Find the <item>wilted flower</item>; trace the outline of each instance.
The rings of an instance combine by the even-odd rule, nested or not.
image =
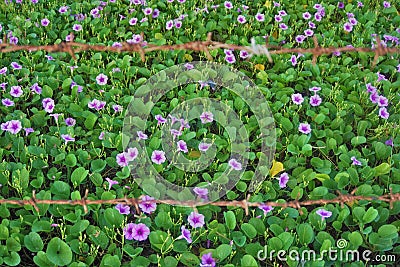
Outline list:
[[[70,142],[76,141],[74,140],[76,139],[67,134],[62,134],[61,136],[64,140],[66,145],[69,141]]]

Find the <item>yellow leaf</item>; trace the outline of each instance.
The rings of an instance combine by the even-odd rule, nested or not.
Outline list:
[[[194,158],[200,158],[201,154],[199,151],[193,150],[194,151],[190,151],[188,154],[189,157]]]
[[[184,56],[186,60],[191,61],[193,60],[193,57],[189,54],[185,54]]]
[[[282,163],[277,161],[273,160],[273,162],[272,166],[270,170],[270,176],[273,177],[277,174],[284,170],[284,167]]]
[[[278,31],[274,31],[272,34],[272,35],[276,40],[278,37]]]
[[[261,70],[262,72],[265,68],[266,67],[262,64],[256,64],[255,67],[256,70]]]
[[[266,8],[270,9],[272,4],[271,1],[267,0],[266,1],[264,5]]]

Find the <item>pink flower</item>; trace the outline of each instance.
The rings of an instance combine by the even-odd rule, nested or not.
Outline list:
[[[107,84],[108,78],[105,74],[101,73],[96,77],[97,84],[99,85],[103,85]]]
[[[258,207],[262,210],[263,210],[264,214],[265,215],[273,210],[273,207],[268,205],[262,204]]]
[[[17,98],[21,96],[23,93],[23,92],[20,86],[12,86],[10,91],[10,95]]]
[[[289,177],[287,173],[285,172],[281,174],[279,178],[279,184],[280,188],[285,188],[288,181],[289,181]]]
[[[142,132],[144,131],[139,131],[137,132],[138,138],[138,140],[142,140],[140,139],[144,140],[148,139],[148,136],[144,133]]]
[[[188,217],[188,221],[190,225],[194,228],[199,228],[203,227],[205,222],[204,221],[204,215],[200,214],[196,212],[192,212]]]
[[[386,108],[385,107],[381,107],[379,110],[379,116],[384,119],[388,119],[390,114],[388,113]]]
[[[265,19],[265,15],[260,13],[257,13],[255,16],[256,20],[260,22],[263,22]]]
[[[158,150],[154,150],[152,153],[151,160],[156,164],[161,164],[165,162],[166,161],[165,152],[163,151]]]
[[[156,210],[157,205],[154,201],[154,198],[146,195],[141,197],[141,200],[139,204],[140,209],[145,213],[150,214]]]
[[[311,126],[307,123],[300,123],[299,127],[298,128],[300,132],[304,134],[308,134],[311,133]]]
[[[126,152],[125,156],[128,161],[129,162],[135,160],[138,155],[138,150],[135,146],[134,148],[128,148],[127,153]]]
[[[198,147],[200,151],[206,152],[211,146],[211,144],[204,143],[200,143]]]
[[[128,205],[118,204],[114,207],[118,210],[120,214],[124,214],[126,215],[130,214],[130,207]]]
[[[200,116],[201,121],[203,124],[207,123],[211,123],[213,120],[213,114],[210,112],[203,112]]]
[[[188,153],[188,150],[186,142],[182,140],[179,140],[177,143],[177,149],[178,153],[180,151],[186,153]]]
[[[155,118],[157,121],[157,125],[163,124],[168,120],[164,118],[163,119],[162,115],[158,115],[160,114],[156,115],[155,114]]]
[[[1,129],[5,131],[7,131],[13,134],[15,134],[19,133],[22,128],[22,125],[20,121],[18,120],[11,120],[1,124]]]
[[[133,239],[139,241],[143,241],[147,239],[150,233],[150,230],[145,224],[141,223],[137,224],[129,223],[123,230],[124,234],[126,239],[131,240]]]
[[[42,100],[42,104],[45,111],[49,113],[52,113],[54,109],[55,105],[54,100],[50,98],[46,98]]]
[[[293,94],[291,98],[292,98],[292,100],[296,105],[300,105],[302,104],[304,100],[303,96],[299,93],[295,94]]]
[[[129,162],[125,153],[118,153],[116,157],[116,161],[119,166],[124,167],[128,166]]]
[[[332,214],[333,213],[324,209],[320,209],[316,211],[316,215],[317,213],[320,217],[321,215],[322,220],[326,219],[327,218],[331,217]]]
[[[242,167],[241,163],[240,163],[234,159],[230,159],[228,163],[231,168],[238,171],[242,169]]]
[[[119,182],[115,180],[113,180],[107,177],[108,178],[105,178],[109,184],[109,186],[108,190],[110,190],[113,185],[119,184]]]
[[[189,230],[184,227],[186,226],[182,226],[181,229],[181,236],[177,238],[180,239],[184,238],[188,243],[192,243],[191,234]]]
[[[314,106],[319,106],[322,102],[322,101],[321,97],[317,94],[316,94],[310,97],[310,105],[316,107]]]

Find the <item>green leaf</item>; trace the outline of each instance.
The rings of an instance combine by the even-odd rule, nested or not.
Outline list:
[[[378,215],[378,211],[372,207],[370,207],[363,216],[362,220],[364,224],[369,223],[375,220],[375,219]]]
[[[82,167],[78,167],[78,168],[74,170],[71,176],[71,180],[74,186],[75,187],[76,187],[81,184],[81,183],[87,176],[89,172],[89,171]]]
[[[75,167],[77,163],[77,159],[75,155],[73,154],[68,154],[65,158],[65,165],[69,167]]]
[[[166,212],[164,211],[162,211],[158,213],[155,219],[155,224],[160,228],[169,229],[172,223],[170,215]]]
[[[351,144],[354,146],[355,146],[366,143],[367,139],[366,141],[366,137],[362,136],[355,136],[357,137],[353,137],[351,140]]]
[[[224,212],[224,216],[226,224],[228,228],[228,229],[233,230],[235,229],[236,225],[236,217],[233,211],[226,211],[228,212]]]
[[[374,171],[375,177],[376,177],[386,174],[390,172],[390,168],[391,168],[389,164],[387,163],[383,163],[378,166],[377,166],[373,169]]]
[[[124,218],[125,217],[121,214],[120,214],[118,210],[114,208],[107,208],[104,213],[104,217],[110,228],[111,227],[119,227],[122,225]]]
[[[244,233],[250,238],[254,238],[257,234],[257,232],[253,225],[252,225],[248,223],[245,223],[241,225],[241,228]]]
[[[216,251],[216,257],[221,261],[228,257],[231,254],[232,250],[232,246],[225,244],[223,244],[217,247],[215,253]]]
[[[361,235],[358,231],[357,231],[350,233],[348,237],[350,242],[354,247],[354,248],[358,248],[359,246],[363,244],[363,239]]]
[[[244,255],[241,261],[241,267],[258,267],[258,263],[257,262],[254,258],[254,257],[248,254]]]
[[[306,223],[304,223],[297,226],[297,234],[299,238],[299,242],[304,245],[306,245],[310,243],[314,240],[314,232],[310,224]]]
[[[96,159],[91,162],[91,168],[93,172],[100,172],[105,168],[107,163],[105,163],[107,162],[101,159]]]
[[[100,262],[100,267],[119,267],[121,266],[121,262],[118,256],[119,255],[114,255],[106,254],[102,259],[101,264]]]
[[[389,224],[385,225],[381,225],[383,226],[379,227],[378,232],[379,235],[384,238],[394,239],[398,237],[398,231],[396,227],[396,226]]]
[[[29,250],[32,252],[37,252],[42,250],[44,246],[41,238],[40,235],[35,232],[30,232],[28,236],[27,234],[24,238],[24,244],[28,250]]]
[[[99,117],[95,114],[89,111],[86,114],[86,119],[84,123],[85,127],[90,130],[92,130],[98,118]]]
[[[49,260],[53,263],[59,266],[64,266],[69,264],[72,260],[72,252],[70,247],[63,241],[59,238],[55,237],[51,239],[52,240],[47,244],[46,254]]]
[[[180,259],[180,262],[185,266],[197,266],[201,263],[200,262],[199,258],[195,255],[191,253],[187,252],[183,253]]]
[[[4,262],[5,263],[9,266],[16,266],[20,264],[21,260],[19,254],[13,251],[11,251],[9,256],[7,256],[3,258]]]

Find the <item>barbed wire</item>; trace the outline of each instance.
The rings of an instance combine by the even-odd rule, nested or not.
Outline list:
[[[340,47],[321,47],[315,35],[313,38],[314,48],[284,48],[280,46],[269,46],[267,37],[265,45],[256,44],[253,38],[250,46],[244,46],[224,43],[212,40],[212,32],[208,33],[206,41],[193,41],[181,44],[164,45],[146,44],[142,42],[134,43],[123,42],[119,47],[91,44],[87,44],[76,42],[62,42],[58,44],[46,45],[16,45],[3,42],[0,45],[0,53],[6,53],[24,50],[32,52],[33,51],[43,50],[49,52],[66,52],[70,54],[72,58],[76,60],[75,54],[82,51],[125,52],[132,52],[139,53],[142,61],[145,62],[145,54],[154,51],[187,50],[198,52],[204,52],[208,60],[213,60],[209,50],[221,49],[243,50],[253,55],[266,55],[270,63],[273,63],[271,55],[296,53],[309,54],[313,54],[312,63],[315,65],[319,56],[331,54],[335,52],[348,52],[375,53],[372,68],[378,63],[379,56],[384,56],[388,54],[400,53],[400,48],[394,47],[387,47],[382,45],[379,37],[376,37],[377,44],[375,48],[365,47],[354,47],[350,46]]]
[[[185,206],[194,208],[205,205],[232,207],[240,207],[244,209],[247,216],[249,213],[249,207],[259,207],[263,205],[285,208],[289,207],[297,209],[301,215],[303,212],[301,208],[310,206],[340,203],[343,208],[345,203],[352,203],[363,200],[368,201],[381,201],[390,203],[390,208],[392,208],[394,203],[400,201],[400,193],[392,194],[392,188],[390,188],[390,192],[391,193],[379,196],[368,196],[354,195],[356,189],[349,194],[341,194],[340,191],[334,199],[320,199],[299,201],[298,199],[286,202],[276,202],[272,201],[264,202],[253,202],[249,201],[250,195],[245,199],[241,200],[223,201],[217,201],[211,202],[195,200],[188,201],[170,200],[160,200],[156,199],[143,201],[138,198],[126,198],[128,197],[105,200],[98,200],[88,199],[89,190],[86,190],[83,198],[78,200],[51,200],[37,199],[35,191],[32,192],[32,197],[29,199],[0,199],[0,204],[9,204],[21,206],[30,205],[39,213],[41,209],[37,206],[42,204],[55,205],[59,205],[82,206],[86,214],[90,205],[117,204],[124,204],[134,206],[139,214],[140,213],[139,204],[143,202],[146,203],[153,203],[175,205]]]

